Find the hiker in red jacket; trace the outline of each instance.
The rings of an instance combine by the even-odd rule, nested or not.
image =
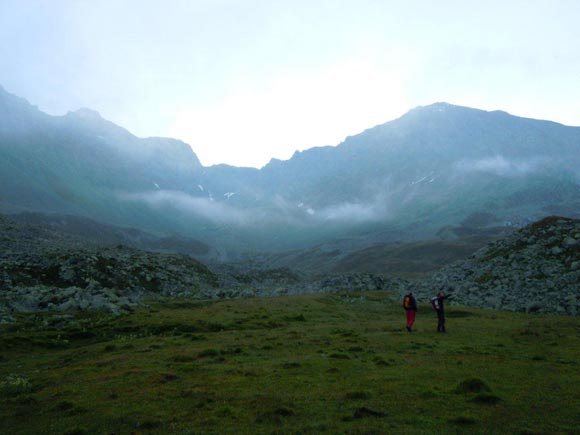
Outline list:
[[[415,315],[417,311],[417,303],[412,290],[411,292],[404,297],[403,306],[405,310],[406,314],[406,328],[408,332],[412,332],[412,328],[415,320]]]

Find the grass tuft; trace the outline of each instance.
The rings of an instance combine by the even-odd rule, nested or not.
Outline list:
[[[482,393],[475,396],[472,400],[473,402],[481,404],[492,405],[498,404],[501,400],[499,397],[491,394],[486,393]]]
[[[256,423],[267,423],[271,424],[278,425],[282,424],[284,418],[291,417],[295,416],[295,412],[290,408],[283,406],[281,406],[276,408],[271,411],[260,414],[256,417]]]
[[[180,355],[175,355],[168,359],[170,361],[178,363],[186,363],[193,362],[197,360],[197,357],[190,355],[182,354],[178,354]]]
[[[345,397],[349,400],[365,400],[369,399],[373,396],[370,392],[366,391],[353,391],[351,392],[347,392]]]
[[[163,422],[159,420],[151,419],[146,419],[137,426],[141,429],[148,430],[158,429],[162,427],[163,426]]]
[[[486,383],[480,379],[476,378],[471,378],[463,381],[458,384],[455,391],[458,393],[478,393],[491,391],[490,387]]]
[[[209,348],[211,349],[206,349],[202,351],[198,354],[198,358],[205,358],[212,357],[216,357],[220,355],[220,353],[217,349]]]
[[[466,416],[459,416],[450,420],[450,422],[456,425],[461,426],[471,426],[476,424],[477,420],[472,417]]]
[[[338,359],[347,360],[351,359],[349,358],[351,357],[343,353],[334,352],[329,355],[329,358]]]

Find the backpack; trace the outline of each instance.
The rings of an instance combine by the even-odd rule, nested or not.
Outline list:
[[[436,309],[436,311],[440,309],[440,304],[438,298],[439,297],[434,297],[430,299],[432,306],[435,311]]]
[[[411,297],[408,295],[407,295],[404,297],[403,306],[405,309],[409,309],[411,305]]]

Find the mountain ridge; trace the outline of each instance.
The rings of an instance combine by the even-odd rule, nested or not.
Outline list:
[[[535,220],[549,214],[575,213],[580,207],[580,129],[552,122],[517,117],[501,111],[485,111],[441,102],[417,107],[396,119],[368,129],[334,146],[317,147],[297,152],[288,160],[272,160],[261,169],[220,165],[204,167],[188,144],[172,138],[139,138],[87,108],[59,117],[46,115],[26,101],[5,92],[0,100],[0,166],[0,211],[31,211],[81,215],[115,225],[135,227],[158,234],[177,233],[229,251],[296,249],[344,238],[360,240],[360,247],[368,247],[373,237],[377,243],[435,238],[442,227],[459,225],[468,215],[488,210],[499,221]]]

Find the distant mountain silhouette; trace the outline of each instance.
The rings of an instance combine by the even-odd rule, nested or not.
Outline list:
[[[235,251],[301,248],[338,239],[357,249],[383,242],[420,240],[451,234],[443,229],[464,226],[465,219],[485,212],[490,226],[517,226],[550,214],[580,217],[580,129],[551,122],[516,117],[500,111],[489,112],[442,103],[413,109],[402,117],[351,136],[336,147],[320,147],[296,153],[287,161],[273,160],[261,170],[223,165],[203,167],[188,144],[168,138],[139,138],[87,108],[61,116],[48,116],[24,100],[0,89],[0,212],[11,213],[26,211],[84,216],[106,223],[140,228],[159,235],[176,234],[196,238],[210,245]]]

